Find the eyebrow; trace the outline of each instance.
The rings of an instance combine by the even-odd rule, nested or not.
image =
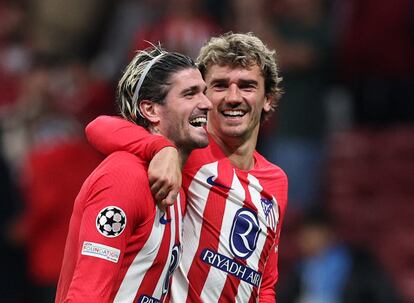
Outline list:
[[[181,90],[181,95],[183,96],[188,93],[196,93],[201,91],[205,92],[206,90],[206,86],[202,87],[198,85],[193,85],[195,86],[192,86],[188,88],[185,88],[182,92]]]
[[[257,86],[258,85],[258,81],[250,79],[240,79],[237,81],[238,85],[253,85]],[[215,78],[212,82],[211,80],[211,85],[227,83],[229,82],[229,78],[220,78],[216,79]]]
[[[239,85],[253,85],[257,86],[258,85],[258,81],[249,79],[242,79],[239,81]]]

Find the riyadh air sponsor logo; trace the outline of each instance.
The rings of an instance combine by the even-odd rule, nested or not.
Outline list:
[[[263,197],[259,200],[261,200],[261,205],[266,218],[267,223],[270,228],[274,231],[276,231],[276,227],[278,223],[278,211],[277,207],[275,210],[275,205],[274,201]]]
[[[150,296],[145,295],[141,295],[137,301],[137,303],[160,303],[161,301],[157,299]]]
[[[160,218],[159,222],[164,225],[165,225],[171,222],[171,219],[166,219],[166,216],[165,211]]]
[[[209,185],[222,188],[227,190],[231,190],[232,188],[215,181],[214,179],[213,181],[214,176],[211,176],[206,179],[208,180],[206,180]]]
[[[246,282],[256,287],[260,285],[262,275],[258,272],[225,256],[208,249],[204,249],[201,254],[201,260],[206,263],[218,269],[234,276],[241,280]]]
[[[256,247],[257,242],[260,231],[259,222],[256,213],[251,210],[246,208],[242,208],[237,211],[234,217],[232,226],[230,234],[230,248],[233,254],[238,257],[244,259],[248,258],[252,254]]]

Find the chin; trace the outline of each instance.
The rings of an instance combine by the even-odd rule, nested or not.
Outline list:
[[[244,137],[246,133],[246,130],[244,129],[236,128],[232,127],[228,127],[224,129],[223,129],[221,133],[225,136],[228,137],[233,137],[231,138],[240,137]]]
[[[207,134],[206,132],[202,135],[197,136],[196,140],[195,141],[197,142],[198,148],[202,148],[206,147],[209,143],[209,139]]]
[[[206,137],[204,138],[199,140],[198,139],[196,145],[198,146],[195,148],[203,148],[208,146],[209,142],[208,137]]]

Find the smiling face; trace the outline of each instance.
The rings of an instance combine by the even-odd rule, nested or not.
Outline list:
[[[249,68],[234,68],[227,66],[212,65],[208,70],[205,77],[207,88],[206,94],[213,104],[213,108],[209,113],[208,129],[215,138],[219,138],[223,142],[234,141],[241,143],[251,140],[255,146],[260,124],[260,119],[262,112],[269,112],[271,109],[271,102],[265,95],[264,79],[258,66],[254,65]]]
[[[198,69],[194,68],[188,68],[175,73],[170,80],[170,89],[166,97],[163,105],[156,103],[156,108],[159,119],[157,129],[180,149],[186,152],[188,152],[195,148],[201,148],[208,145],[208,137],[205,127],[207,120],[207,113],[212,107],[211,103],[205,94],[206,86]]]

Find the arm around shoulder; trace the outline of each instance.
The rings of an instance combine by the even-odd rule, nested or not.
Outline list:
[[[110,116],[99,116],[87,125],[85,131],[89,142],[99,151],[107,155],[115,151],[127,151],[134,154],[148,163],[161,149],[168,146],[175,147],[169,140],[162,136],[149,133],[145,128],[128,121],[120,117]]]

